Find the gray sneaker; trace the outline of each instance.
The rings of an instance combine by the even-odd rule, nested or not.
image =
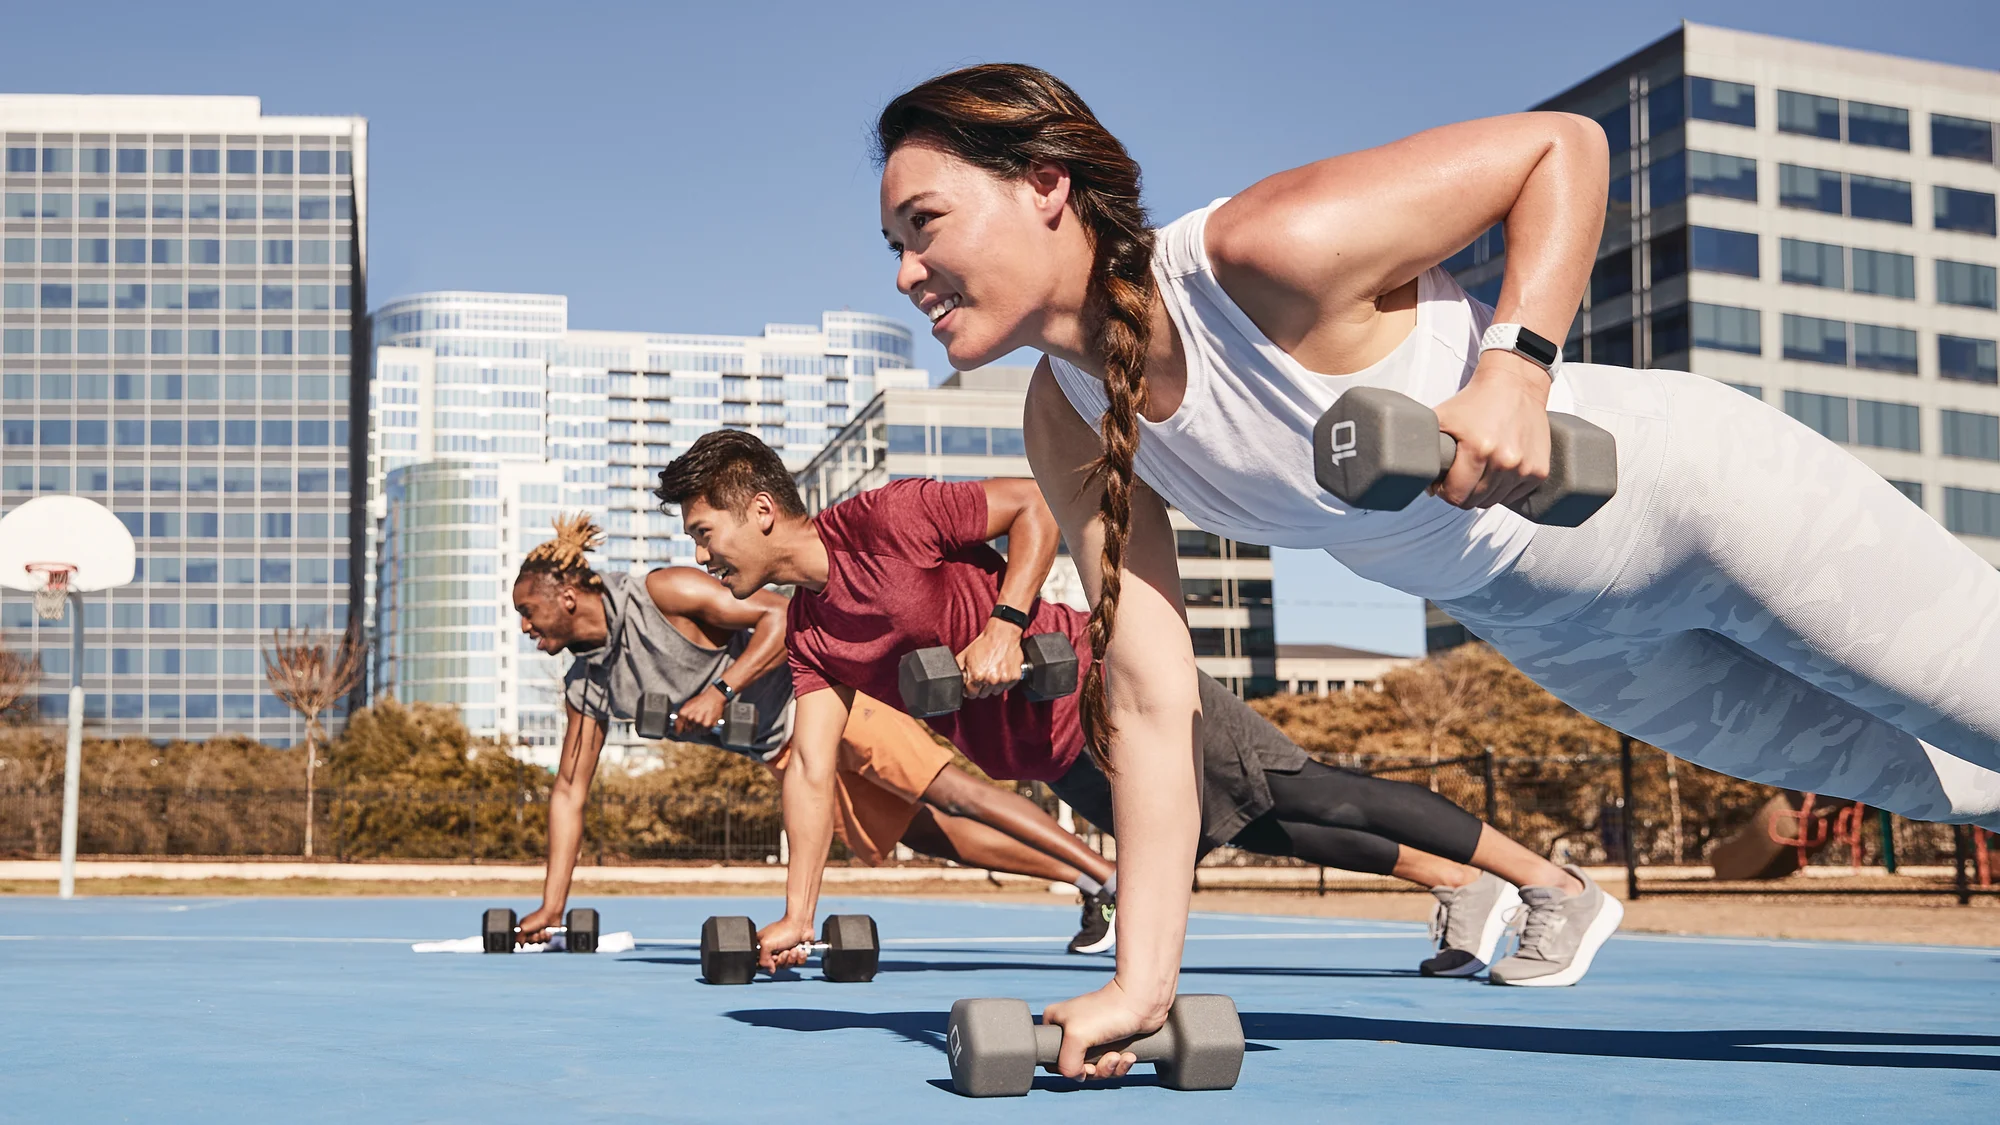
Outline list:
[[[1552,987],[1574,985],[1586,974],[1598,949],[1618,928],[1623,916],[1622,904],[1604,891],[1573,864],[1563,867],[1586,887],[1582,894],[1569,895],[1551,886],[1533,886],[1521,888],[1522,903],[1517,912],[1520,940],[1517,952],[1493,965],[1488,976],[1492,983],[1517,986]]]
[[[1506,929],[1507,916],[1522,902],[1516,887],[1490,873],[1482,873],[1479,879],[1463,887],[1434,887],[1431,892],[1437,900],[1429,931],[1440,952],[1419,964],[1423,976],[1467,977],[1487,968]]]

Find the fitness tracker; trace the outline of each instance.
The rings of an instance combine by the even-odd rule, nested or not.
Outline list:
[[[1004,604],[997,604],[993,610],[990,617],[999,619],[1025,631],[1030,623],[1030,617],[1026,612]]]
[[[737,691],[725,682],[722,678],[718,677],[711,685],[722,694],[728,703],[734,703],[738,695]]]
[[[1522,325],[1513,323],[1494,323],[1486,330],[1481,341],[1481,353],[1490,350],[1502,350],[1518,355],[1537,365],[1553,377],[1560,368],[1562,360],[1560,348],[1552,342]]]

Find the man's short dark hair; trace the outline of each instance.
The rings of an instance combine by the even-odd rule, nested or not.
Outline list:
[[[660,482],[654,493],[663,505],[684,506],[690,499],[699,499],[710,506],[740,515],[758,492],[769,494],[784,514],[803,517],[807,512],[794,480],[779,456],[757,437],[744,431],[721,429],[700,436],[687,451],[660,471]]]

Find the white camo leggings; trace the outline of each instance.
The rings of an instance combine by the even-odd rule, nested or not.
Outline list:
[[[1611,431],[1618,441],[1620,494],[1580,529],[1539,528],[1529,549],[1508,572],[1474,594],[1440,605],[1558,698],[1604,724],[1706,767],[1748,780],[1853,799],[1915,819],[2000,824],[2000,573],[1849,453],[1778,410],[1725,385],[1691,374],[1570,364],[1579,415]]]

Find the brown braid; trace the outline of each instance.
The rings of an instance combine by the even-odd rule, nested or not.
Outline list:
[[[537,545],[525,555],[516,582],[534,575],[545,576],[557,584],[594,592],[603,592],[605,584],[586,559],[586,553],[602,546],[603,531],[587,514],[579,512],[571,516],[557,516],[553,522],[555,537]]]
[[[885,108],[877,124],[877,158],[884,163],[902,144],[916,139],[1003,178],[1020,179],[1037,162],[1060,164],[1071,176],[1069,203],[1092,240],[1093,263],[1087,296],[1093,350],[1104,366],[1108,406],[1099,423],[1104,452],[1090,468],[1102,487],[1101,594],[1090,615],[1089,636],[1094,659],[1082,685],[1081,712],[1088,748],[1100,767],[1110,773],[1109,746],[1115,730],[1110,718],[1102,666],[1113,635],[1130,527],[1140,415],[1146,400],[1144,373],[1156,287],[1151,270],[1154,240],[1141,199],[1140,167],[1069,86],[1043,70],[1019,64],[987,64],[949,72],[900,95]]]

